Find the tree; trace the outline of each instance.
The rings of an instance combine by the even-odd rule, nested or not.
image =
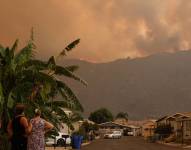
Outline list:
[[[33,39],[33,33],[31,38],[24,48],[23,48],[17,52],[18,42],[17,39],[11,48],[8,47],[6,48],[0,45],[0,110],[1,130],[0,128],[1,135],[6,136],[6,130],[8,122],[13,114],[13,109],[16,103],[22,103],[27,106],[26,115],[31,118],[34,114],[34,109],[39,107],[42,111],[42,116],[47,120],[53,123],[58,130],[61,121],[70,124],[69,119],[62,108],[68,108],[73,111],[83,111],[83,108],[78,99],[68,85],[64,81],[59,78],[63,76],[79,81],[85,85],[86,85],[86,82],[82,80],[72,72],[78,69],[78,66],[61,66],[56,64],[56,58],[61,56],[65,56],[67,52],[71,51],[80,41],[79,39],[75,40],[70,44],[65,47],[57,57],[52,56],[46,61],[42,61],[34,58],[34,53],[35,45]],[[62,95],[62,99],[58,101],[53,99],[58,95]]]
[[[128,120],[128,114],[125,112],[120,112],[116,115],[116,119],[123,119]]]
[[[113,116],[111,112],[107,109],[106,108],[102,108],[100,109],[99,109],[95,111],[90,114],[89,119],[90,120],[98,124],[106,122],[113,121]]]

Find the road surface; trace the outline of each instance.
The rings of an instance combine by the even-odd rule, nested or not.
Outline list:
[[[90,144],[85,146],[83,146],[81,150],[182,150],[182,148],[175,147],[171,146],[168,146],[160,144],[154,143],[150,143],[146,142],[143,138],[139,137],[124,137],[121,139],[101,139],[94,141]]]

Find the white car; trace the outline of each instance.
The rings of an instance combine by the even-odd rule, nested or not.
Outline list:
[[[115,139],[113,138],[118,138],[118,139],[122,137],[122,132],[120,131],[112,131],[104,135],[104,138],[112,138]]]
[[[70,145],[71,143],[71,137],[67,134],[59,132],[58,134],[60,134],[54,138],[47,138],[46,141],[46,145],[50,145],[61,146]]]
[[[133,132],[131,131],[126,134],[129,136],[133,136]]]

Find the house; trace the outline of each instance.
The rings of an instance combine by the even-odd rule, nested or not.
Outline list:
[[[156,120],[147,120],[147,122],[146,120],[144,124],[143,122],[142,129],[142,135],[145,139],[146,138],[150,137],[154,135],[155,126],[156,122]]]
[[[116,118],[114,122],[122,125],[127,125],[128,123],[128,119],[122,118],[117,118],[117,120]]]
[[[141,136],[142,135],[142,131],[140,126],[131,125],[127,125],[131,128],[131,132],[133,133],[133,136]]]
[[[180,122],[177,122],[177,120],[184,119],[191,117],[191,113],[187,112],[183,112],[185,113],[176,113],[166,118],[166,124],[170,124],[173,129],[173,132],[177,134],[178,133],[176,133],[178,128],[180,128]]]
[[[191,139],[191,132],[190,134],[191,126],[191,112],[183,112],[181,113],[176,113],[172,115],[168,116],[165,116],[160,118],[156,121],[156,125],[157,127],[161,125],[170,125],[172,128],[172,134],[170,135],[174,135],[176,139],[176,141],[186,140]]]
[[[177,122],[179,125],[177,129],[177,139],[182,142],[191,142],[191,117],[187,118],[181,118],[177,120]]]
[[[103,134],[113,130],[118,130],[122,132],[125,130],[127,130],[131,131],[131,128],[129,126],[120,124],[115,122],[107,122],[99,124],[99,127],[100,133],[104,133]]]
[[[167,123],[166,118],[167,120],[168,116],[164,116],[162,117],[157,120],[156,121],[156,125],[157,127],[163,125]]]
[[[131,132],[133,136],[137,136],[140,135],[140,127],[126,124],[125,125],[123,124],[118,123],[114,122],[107,122],[99,124],[99,131],[102,136],[104,134],[111,131],[118,130],[122,132],[123,134],[125,130],[126,131]]]

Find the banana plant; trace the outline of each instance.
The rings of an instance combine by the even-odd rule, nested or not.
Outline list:
[[[13,115],[13,111],[15,104],[20,103],[26,104],[27,108],[26,114],[28,117],[32,117],[34,113],[34,108],[40,108],[42,111],[42,115],[45,119],[51,121],[58,129],[60,123],[68,123],[70,122],[69,118],[64,111],[63,108],[67,108],[73,111],[83,112],[83,108],[75,94],[68,85],[64,82],[63,78],[60,81],[60,77],[66,77],[80,82],[85,85],[88,84],[74,73],[78,68],[78,66],[62,66],[57,64],[58,57],[65,56],[67,52],[71,51],[80,41],[79,39],[74,41],[63,49],[57,57],[52,56],[46,61],[39,60],[35,58],[35,51],[36,47],[33,40],[33,36],[27,43],[21,50],[17,50],[18,46],[18,40],[16,40],[11,48],[7,47],[0,46],[0,109],[1,133],[5,134],[8,122]],[[61,96],[61,98],[59,101],[54,98]]]

